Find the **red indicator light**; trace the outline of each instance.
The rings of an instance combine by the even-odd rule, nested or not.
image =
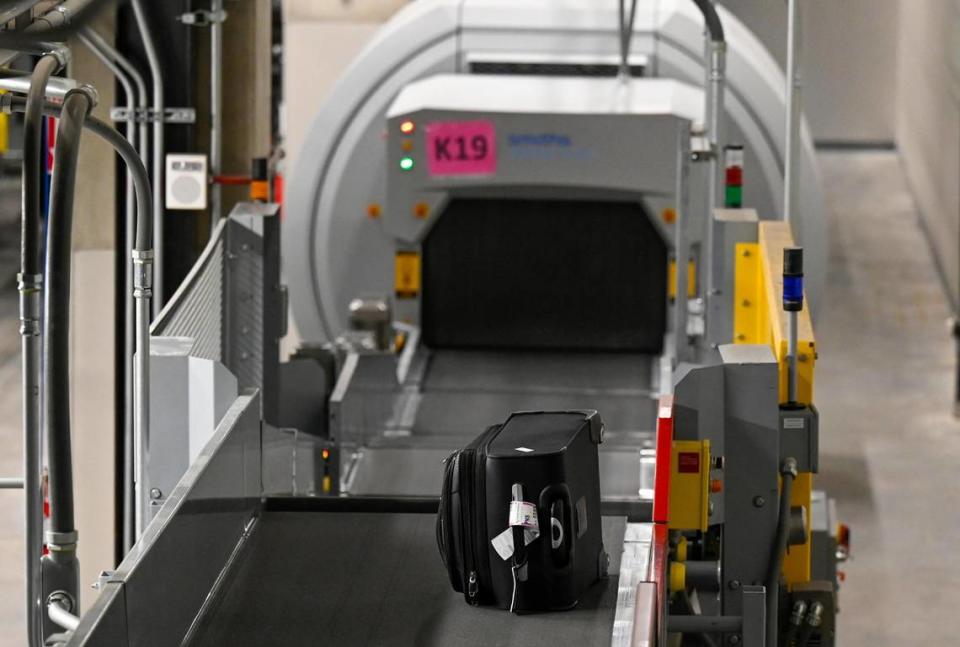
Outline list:
[[[324,448],[321,453],[322,459],[325,461],[329,459],[330,455],[330,453],[329,449]]]
[[[404,121],[400,124],[400,129],[401,133],[409,135],[413,133],[415,129],[415,125],[413,121],[408,120]]]
[[[741,167],[734,166],[726,168],[726,182],[727,186],[743,186],[743,171]]]

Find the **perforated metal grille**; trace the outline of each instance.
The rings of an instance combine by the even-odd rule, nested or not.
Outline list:
[[[229,271],[228,308],[229,315],[230,356],[224,361],[235,374],[241,387],[254,387],[262,385],[263,347],[263,257],[255,247],[254,237],[238,225],[231,234],[230,246],[231,254]],[[251,239],[245,245],[237,239]]]
[[[223,286],[224,282],[224,245],[226,226],[220,226],[195,267],[155,322],[151,330],[152,336],[189,337],[195,341],[191,356],[218,361],[222,360]]]

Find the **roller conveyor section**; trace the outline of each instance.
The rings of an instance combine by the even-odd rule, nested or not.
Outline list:
[[[236,646],[332,644],[358,647],[382,645],[489,647],[576,645],[585,647],[610,645],[617,600],[618,574],[625,527],[624,517],[603,517],[604,544],[610,555],[610,576],[590,589],[575,609],[564,612],[517,616],[494,608],[470,606],[451,588],[436,547],[435,517],[431,514],[267,511],[260,516],[253,532],[201,621],[190,645],[232,645]]]

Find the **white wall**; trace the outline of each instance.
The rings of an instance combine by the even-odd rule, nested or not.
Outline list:
[[[303,142],[316,114],[336,81],[374,35],[382,24],[407,3],[404,0],[284,0],[284,88],[283,126],[285,133],[285,150],[284,173],[289,177],[295,167]],[[289,331],[280,344],[281,359],[286,360],[299,345],[300,338],[293,315],[288,317]]]
[[[817,141],[892,142],[894,138],[894,100],[898,16],[901,2],[913,8],[930,0],[801,0],[804,14],[803,44],[804,110]],[[761,39],[781,65],[785,65],[787,33],[785,0],[718,0],[720,4],[733,12]]]
[[[955,306],[960,302],[960,170],[960,0],[902,0],[899,40],[898,83],[896,95],[896,137],[906,175],[916,201],[935,257]]]
[[[71,361],[72,437],[76,518],[79,536],[80,592],[82,609],[87,610],[98,595],[90,586],[101,570],[115,568],[114,457],[115,453],[114,334],[115,232],[116,212],[112,198],[115,193],[115,175],[102,169],[114,169],[115,155],[111,147],[98,138],[85,135],[81,145],[75,203],[71,316]],[[99,91],[100,101],[92,114],[109,123],[109,109],[115,102],[114,77],[85,46],[74,43],[71,74],[80,81],[92,83]],[[97,27],[101,34],[110,34],[114,31],[112,22],[105,16]]]
[[[284,34],[285,52],[284,83],[285,169],[288,176],[295,166],[300,147],[312,121],[332,86],[350,63],[373,36],[381,25],[407,2],[399,0],[286,0],[284,6]]]

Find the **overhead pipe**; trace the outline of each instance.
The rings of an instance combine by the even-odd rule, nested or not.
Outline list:
[[[787,47],[786,92],[787,117],[786,122],[783,219],[789,222],[798,216],[800,181],[800,168],[799,159],[801,146],[800,142],[801,120],[802,76],[801,56],[802,46],[802,14],[799,0],[788,0],[788,40]]]
[[[705,285],[707,298],[720,293],[716,283],[714,264],[714,229],[713,212],[722,203],[721,194],[723,187],[721,176],[722,165],[720,159],[724,143],[724,100],[726,77],[726,51],[727,47],[723,25],[712,0],[693,0],[702,13],[707,34],[705,94],[704,126],[709,144],[708,210],[706,216],[706,228],[705,245],[707,262],[705,268],[706,276]]]
[[[31,75],[31,83],[24,106],[22,182],[20,271],[18,277],[22,363],[22,377],[25,513],[25,565],[28,644],[32,647],[39,647],[42,643],[39,608],[41,592],[40,558],[42,549],[43,499],[41,484],[40,368],[41,364],[41,304],[43,285],[41,262],[41,234],[43,225],[42,202],[42,175],[44,167],[44,152],[42,148],[43,111],[46,88],[49,79],[66,61],[54,54],[47,54],[39,60]]]
[[[143,77],[134,65],[94,30],[87,28],[80,33],[81,39],[119,79],[126,93],[128,114],[126,139],[139,150],[141,161],[149,157],[149,135],[146,119],[140,119],[137,126],[136,114],[146,115],[149,103],[149,96]],[[124,356],[127,368],[124,377],[124,459],[125,473],[123,487],[123,532],[122,545],[124,553],[128,552],[135,540],[134,520],[135,516],[133,475],[134,471],[133,397],[132,360],[134,353],[134,302],[131,289],[125,290],[124,326]],[[128,167],[127,173],[125,238],[128,246],[132,244],[136,228],[136,212],[132,173]],[[128,253],[125,257],[125,274],[129,283],[133,270],[132,258]]]
[[[0,61],[7,62],[22,52],[44,53],[62,47],[62,42],[73,36],[85,25],[115,0],[65,0],[42,15],[35,18],[29,27],[21,31],[4,31],[0,43],[3,49],[0,53]]]
[[[45,90],[45,97],[53,99],[63,99],[69,91],[76,88],[78,84],[75,80],[71,79],[53,77],[48,80]],[[32,76],[20,75],[22,76],[6,76],[0,77],[0,90],[8,91],[23,94],[27,94],[32,86]]]
[[[211,52],[210,125],[210,176],[219,176],[222,171],[223,125],[223,22],[226,17],[222,0],[211,0],[210,48]],[[211,222],[210,231],[212,235],[222,215],[222,186],[215,182],[211,187]]]
[[[164,152],[165,106],[162,70],[156,46],[145,14],[143,0],[131,0],[131,4],[144,46],[152,79],[153,104],[151,117],[153,128],[152,174],[153,180],[153,235],[155,258],[155,268],[153,289],[155,293],[152,312],[153,317],[160,313],[163,303],[163,271],[164,241],[163,204]],[[137,533],[143,528],[138,525]]]
[[[629,58],[636,12],[637,0],[631,0],[631,6],[628,14],[626,10],[626,0],[619,0],[619,48],[620,54],[619,77],[621,81],[627,81],[631,76]]]
[[[128,75],[136,87],[136,101],[138,110],[142,118],[138,119],[138,129],[137,148],[144,163],[149,157],[150,146],[148,121],[149,103],[149,95],[144,77],[136,66],[98,33],[89,27],[82,31],[82,36],[94,44],[98,50],[108,57]]]
[[[111,126],[91,116],[84,121],[84,127],[99,136],[112,146],[132,171],[137,203],[137,219],[133,250],[134,266],[133,288],[137,307],[137,343],[134,378],[135,436],[138,441],[138,466],[144,465],[146,458],[146,445],[149,439],[149,317],[152,278],[152,198],[148,172],[133,146]],[[10,94],[0,95],[0,109],[6,113],[27,111],[27,101]],[[43,105],[43,115],[60,116],[62,105],[48,102]],[[138,486],[142,486],[142,480],[138,480]]]

